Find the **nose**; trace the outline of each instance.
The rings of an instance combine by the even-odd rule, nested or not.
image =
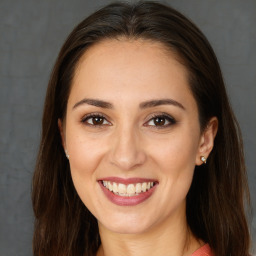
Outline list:
[[[114,165],[123,170],[131,170],[143,164],[146,160],[146,154],[143,149],[143,143],[138,132],[134,129],[128,127],[124,127],[117,130],[113,135],[111,143],[111,148],[109,156],[110,156],[110,163]]]

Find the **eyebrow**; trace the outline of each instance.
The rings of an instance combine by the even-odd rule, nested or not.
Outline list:
[[[113,108],[113,105],[111,103],[104,101],[96,99],[91,99],[85,98],[78,102],[73,106],[73,109],[77,108],[78,106],[86,104],[102,108],[111,109]]]
[[[172,105],[180,108],[184,110],[185,110],[185,107],[180,103],[179,102],[172,99],[158,99],[156,100],[151,100],[144,102],[143,102],[139,105],[141,109],[149,108],[158,106],[163,105]]]
[[[172,99],[157,99],[155,100],[151,100],[143,102],[139,104],[140,109],[150,108],[162,105],[172,105],[180,108],[184,110],[185,110],[185,107],[180,103],[179,102]],[[113,104],[110,103],[102,100],[85,98],[78,102],[73,106],[73,109],[77,108],[78,106],[86,104],[102,108],[108,109],[112,109],[114,108]]]

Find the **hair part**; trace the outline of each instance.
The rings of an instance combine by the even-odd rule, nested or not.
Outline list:
[[[249,196],[244,159],[241,133],[238,125],[229,103],[218,61],[210,45],[205,37],[195,25],[180,13],[170,7],[154,2],[142,1],[134,4],[122,3],[113,3],[99,10],[80,23],[71,33],[62,47],[52,72],[48,86],[44,109],[42,124],[42,136],[33,181],[32,199],[35,216],[35,227],[33,243],[34,255],[42,256],[61,255],[94,255],[100,246],[100,238],[96,219],[89,211],[79,198],[72,182],[69,164],[65,156],[58,128],[58,119],[64,120],[66,113],[67,104],[75,71],[81,57],[92,46],[106,39],[116,39],[120,38],[149,40],[161,43],[170,51],[177,54],[181,63],[185,66],[189,74],[189,85],[198,107],[201,129],[204,130],[210,118],[214,116],[218,118],[219,126],[215,141],[215,145],[206,165],[196,167],[192,184],[187,197],[187,220],[192,233],[198,238],[208,243],[216,255],[220,256],[235,255],[249,255],[249,246],[250,242],[248,228],[244,210],[245,198],[249,201]]]

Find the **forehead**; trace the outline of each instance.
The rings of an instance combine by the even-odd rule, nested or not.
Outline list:
[[[134,59],[134,55],[142,57],[142,55],[146,56],[145,55],[153,61],[164,62],[172,60],[180,64],[182,63],[181,59],[175,50],[170,50],[167,46],[160,42],[154,41],[150,39],[131,39],[124,37],[113,39],[105,39],[93,45],[87,49],[80,59],[77,66],[75,74],[80,70],[81,66],[97,59],[104,59],[108,58],[112,61],[116,60],[112,57],[119,57],[126,61],[130,61],[129,65],[130,64],[135,64]],[[186,68],[183,66],[185,72]],[[140,61],[143,62],[144,58]]]
[[[117,49],[121,50],[122,49],[128,49],[132,51],[136,51],[142,48],[146,51],[150,48],[157,52],[158,55],[163,58],[169,55],[174,56],[178,58],[178,56],[175,56],[174,51],[172,51],[164,44],[160,42],[150,39],[136,38],[118,37],[116,38],[112,38],[104,39],[94,44],[88,48],[82,57],[81,56],[80,62],[82,61],[90,55],[91,55],[97,52],[98,53],[107,53],[106,51],[107,49],[110,54],[112,48],[116,54],[118,52]]]
[[[120,99],[125,96],[139,99],[139,96],[145,100],[151,99],[153,97],[164,98],[168,94],[179,98],[179,93],[191,94],[188,84],[188,73],[186,69],[180,62],[177,54],[167,49],[167,47],[161,43],[148,40],[130,40],[132,39],[118,39],[105,40],[89,48],[80,59],[75,72],[72,84],[71,95],[72,99],[75,93],[76,99],[81,96],[92,97],[99,96],[107,100]]]

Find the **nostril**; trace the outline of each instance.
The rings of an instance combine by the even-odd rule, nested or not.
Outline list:
[[[115,165],[121,169],[126,170],[131,170],[145,163],[146,159],[146,155],[142,152],[134,151],[121,151],[117,152],[114,152],[110,157],[110,163],[113,165]]]

